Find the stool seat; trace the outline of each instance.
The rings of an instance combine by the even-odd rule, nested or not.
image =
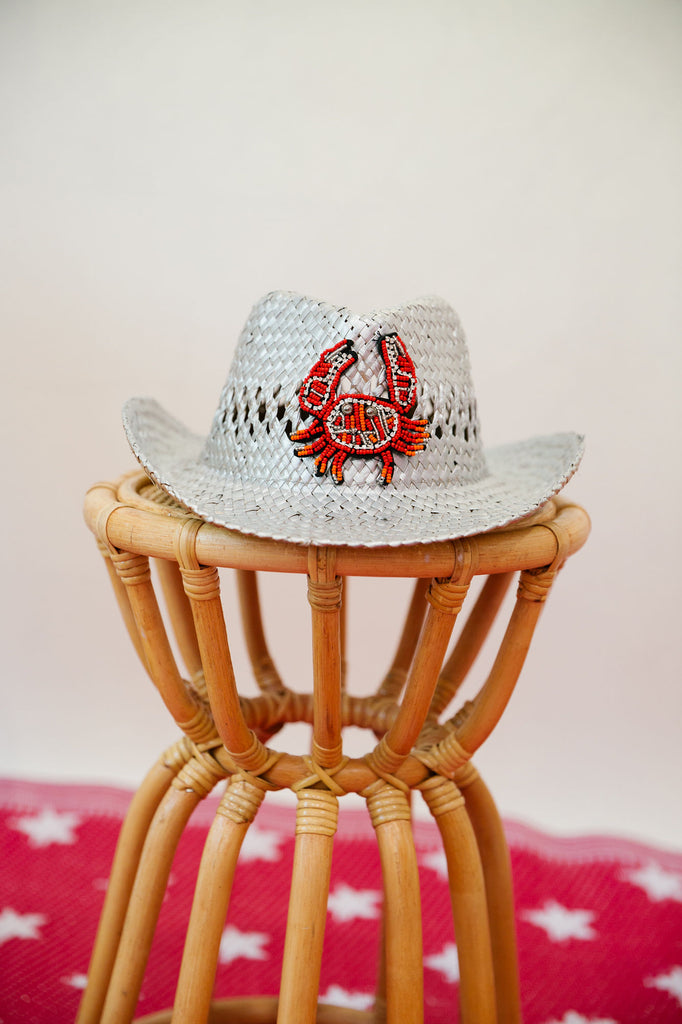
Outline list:
[[[77,1024],[126,1024],[133,1019],[177,843],[196,805],[221,781],[227,784],[207,837],[199,870],[173,1010],[143,1018],[147,1023],[304,1024],[351,1021],[422,1022],[423,976],[419,879],[411,823],[411,800],[418,790],[438,824],[446,857],[459,964],[459,1019],[470,1024],[510,1024],[521,1020],[509,857],[497,809],[471,758],[499,721],[517,681],[542,607],[561,566],[587,539],[590,520],[581,508],[554,497],[529,517],[505,529],[444,542],[387,547],[316,547],[254,537],[211,524],[186,511],[140,471],[90,488],[84,514],[102,552],[128,632],[143,665],[180,730],[181,738],[160,757],[135,795],[120,836]],[[296,840],[279,996],[212,1000],[218,953],[242,841],[268,792],[283,789],[296,793]],[[350,792],[363,796],[376,834],[382,868],[384,896],[375,1006],[370,1012],[317,1004],[332,853],[340,799]],[[391,664],[373,694],[359,697],[346,688],[344,579],[355,576],[413,579],[413,593]],[[261,570],[305,574],[312,627],[313,688],[311,693],[294,692],[281,678],[266,642],[257,575]],[[220,589],[219,567],[236,570],[245,640],[259,694],[245,697],[235,677]],[[489,675],[474,698],[452,711],[450,707],[492,627],[515,573],[519,584],[511,615]],[[290,722],[306,722],[313,728],[310,750],[276,750],[276,732]],[[357,725],[374,733],[377,741],[362,758],[344,754],[344,729]],[[452,630],[476,576],[486,577],[451,651]],[[170,637],[171,632],[187,671],[180,672]],[[165,617],[156,595],[163,590]]]

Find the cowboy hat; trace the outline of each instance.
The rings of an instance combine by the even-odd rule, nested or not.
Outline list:
[[[124,405],[123,422],[133,452],[153,481],[203,519],[245,533],[306,544],[372,546],[445,540],[499,528],[531,513],[562,488],[578,467],[583,451],[583,437],[574,433],[555,434],[483,450],[465,335],[456,312],[436,296],[423,298],[394,309],[362,315],[294,293],[273,291],[255,305],[244,328],[207,438],[192,433],[151,398],[132,398]]]

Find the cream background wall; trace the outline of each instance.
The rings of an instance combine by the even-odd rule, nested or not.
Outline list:
[[[589,454],[568,492],[593,515],[593,536],[560,579],[510,708],[477,760],[505,813],[559,831],[616,831],[678,846],[682,843],[680,710],[680,359],[682,7],[671,0],[609,0],[376,3],[45,2],[0,7],[0,125],[3,485],[2,690],[0,773],[52,780],[81,779],[134,784],[175,732],[129,647],[91,537],[81,522],[82,495],[90,484],[133,467],[118,413],[130,394],[152,394],[199,432],[207,430],[239,331],[253,302],[271,288],[293,289],[364,310],[435,291],[456,306],[467,329],[486,444],[571,428],[587,433]],[[408,597],[400,587],[358,583],[352,589],[351,688],[365,691],[387,665],[385,646]],[[271,645],[285,676],[299,686],[309,680],[302,581],[275,579],[266,605]],[[362,645],[358,633],[369,603],[384,615],[377,635]],[[244,653],[237,643],[234,657],[243,676]]]

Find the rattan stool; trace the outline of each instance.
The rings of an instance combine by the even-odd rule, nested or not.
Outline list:
[[[173,1024],[367,1021],[414,1024],[423,1020],[423,975],[418,871],[410,819],[410,792],[420,790],[440,829],[446,856],[460,968],[459,1019],[468,1024],[510,1024],[521,1021],[509,858],[497,810],[470,757],[496,726],[518,678],[542,606],[560,566],[588,538],[589,520],[583,509],[554,499],[516,527],[449,542],[382,548],[317,548],[251,537],[206,523],[183,510],[140,472],[89,490],[85,518],[99,541],[132,642],[183,736],[162,755],[137,792],[121,832],[77,1024],[124,1024],[133,1018],[176,846],[194,808],[221,779],[229,780],[208,835],[199,871],[172,1016]],[[279,998],[249,998],[211,1002],[219,945],[242,840],[268,789],[293,789],[297,796],[295,852]],[[333,840],[340,796],[352,792],[363,795],[376,832],[384,884],[381,959],[374,1010],[364,1012],[317,1004]],[[415,580],[413,599],[389,671],[374,695],[363,699],[346,693],[342,680],[342,583],[345,576],[407,577]],[[295,693],[283,685],[267,649],[259,608],[256,572],[262,570],[307,574],[313,633],[313,694]],[[247,647],[261,695],[240,698],[233,672],[221,600],[217,566],[237,570]],[[490,674],[477,695],[446,720],[444,715],[485,639],[515,571],[520,573],[516,602]],[[310,754],[274,752],[266,744],[283,722],[311,723],[313,736]],[[379,741],[365,758],[344,757],[341,732],[351,724],[373,730]],[[155,561],[175,639],[191,678],[184,680],[177,667],[151,579],[150,558]],[[455,621],[474,575],[488,576],[447,661],[446,654]],[[172,1019],[170,1011],[144,1019],[159,1023]]]

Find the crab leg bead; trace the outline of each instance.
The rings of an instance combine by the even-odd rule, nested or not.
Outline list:
[[[317,474],[321,476],[325,474],[328,467],[329,461],[332,456],[335,452],[334,446],[326,443],[324,448],[315,461],[316,469]]]
[[[302,457],[318,453],[326,446],[326,442],[323,436],[308,445],[306,445],[295,451],[295,456]]]
[[[381,478],[384,484],[390,483],[392,478],[394,467],[394,462],[391,453],[387,450],[381,454],[383,465],[381,473]]]
[[[343,483],[343,466],[348,456],[348,453],[344,451],[338,451],[332,460],[331,469],[331,473],[332,477],[336,483]]]
[[[290,435],[290,440],[295,442],[307,440],[318,436],[322,434],[323,430],[321,423],[318,420],[308,427],[301,428]]]

